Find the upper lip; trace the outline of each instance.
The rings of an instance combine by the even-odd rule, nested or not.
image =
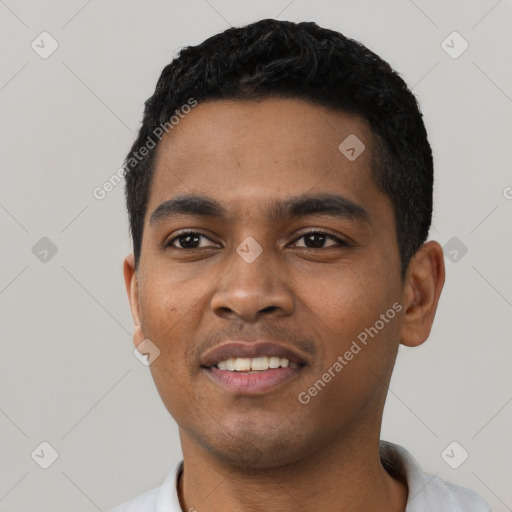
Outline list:
[[[285,358],[294,363],[301,365],[307,365],[306,359],[300,355],[293,349],[271,342],[265,341],[237,341],[222,344],[206,351],[201,358],[201,365],[207,367],[211,367],[222,361],[232,358],[251,358],[267,356]]]

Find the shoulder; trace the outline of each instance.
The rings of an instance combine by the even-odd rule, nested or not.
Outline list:
[[[454,505],[458,507],[456,510],[460,510],[462,512],[492,512],[492,509],[486,501],[479,495],[475,492],[465,487],[440,479],[441,485],[444,485]]]
[[[429,473],[424,472],[417,461],[408,450],[401,446],[381,440],[380,445],[381,462],[390,474],[407,482],[408,488],[408,496],[406,512],[423,512],[435,510],[437,512],[492,512],[491,508],[482,497],[473,491],[464,487],[442,479]]]

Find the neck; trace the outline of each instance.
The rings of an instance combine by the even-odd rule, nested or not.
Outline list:
[[[388,474],[380,462],[378,435],[362,435],[361,431],[330,444],[308,456],[278,467],[259,468],[238,466],[202,449],[180,429],[180,435],[184,458],[184,470],[178,486],[178,493],[182,509],[186,511],[215,512],[247,512],[273,509],[283,511],[310,510],[363,512],[404,512],[407,499],[407,485]]]

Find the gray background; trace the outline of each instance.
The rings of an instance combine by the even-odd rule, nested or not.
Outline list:
[[[268,17],[298,21],[311,20],[362,41],[399,71],[420,101],[435,158],[436,174],[434,221],[430,237],[446,246],[447,278],[430,340],[418,349],[401,348],[385,412],[382,437],[407,447],[428,472],[471,488],[485,497],[496,511],[512,510],[511,382],[512,282],[511,258],[512,180],[511,166],[512,104],[512,0],[435,1],[417,0],[373,1],[282,0],[252,2],[227,0],[149,1],[94,0],[42,1],[0,0],[0,33],[2,37],[0,92],[2,154],[0,200],[2,263],[0,267],[0,300],[2,344],[0,367],[0,511],[102,511],[159,484],[181,456],[176,426],[160,401],[148,370],[133,354],[131,318],[122,275],[122,260],[131,250],[122,183],[100,200],[92,195],[120,166],[139,128],[144,100],[152,94],[157,78],[178,46],[197,43],[223,29]],[[440,455],[452,441],[459,443],[450,454],[452,465],[466,449],[470,457],[455,470]],[[51,41],[40,33],[47,30],[60,46],[45,59],[30,46],[37,43],[39,52],[51,50]],[[47,470],[39,466],[51,461],[51,449],[39,443],[47,441],[59,455]],[[464,41],[448,37],[455,30],[470,46],[459,56]]]

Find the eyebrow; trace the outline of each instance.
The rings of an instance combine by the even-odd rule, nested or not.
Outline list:
[[[272,204],[268,216],[269,221],[278,222],[288,218],[322,215],[371,225],[370,218],[368,211],[360,205],[341,195],[329,193],[324,193],[313,195],[304,194],[297,196],[293,196]],[[149,223],[153,226],[176,216],[185,215],[225,220],[227,218],[226,211],[220,203],[213,199],[206,196],[196,195],[181,195],[171,199],[164,201],[157,206],[151,215]]]

